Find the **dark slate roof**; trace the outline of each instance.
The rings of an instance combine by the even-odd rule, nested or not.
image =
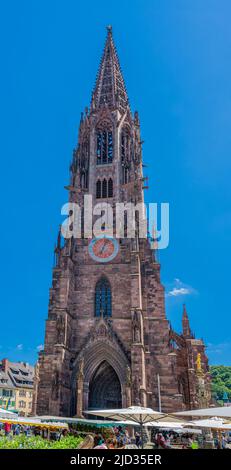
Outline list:
[[[33,388],[34,371],[34,367],[26,363],[18,362],[18,363],[8,361],[8,372],[4,372],[0,366],[0,384],[1,388],[5,387],[9,388],[16,388],[14,387],[21,388],[25,387],[28,388]],[[1,382],[1,377],[3,380],[7,380],[7,383]]]
[[[0,370],[0,388],[15,388],[13,383],[8,373],[3,372],[5,371]]]

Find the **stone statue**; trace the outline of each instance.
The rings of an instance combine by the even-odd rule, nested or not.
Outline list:
[[[59,390],[60,378],[60,373],[58,369],[57,368],[54,372],[53,376],[52,385],[52,399],[56,400],[58,397]]]
[[[136,324],[134,327],[134,341],[140,343],[140,330],[138,326]]]
[[[139,343],[141,342],[141,338],[140,323],[137,310],[135,309],[133,316],[133,341],[137,343]]]
[[[202,372],[201,359],[201,355],[199,352],[197,355],[196,364],[197,372]]]
[[[98,336],[106,336],[107,334],[107,330],[105,325],[101,324],[98,329],[97,334],[98,332]]]

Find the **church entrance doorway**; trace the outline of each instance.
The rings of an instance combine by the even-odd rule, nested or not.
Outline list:
[[[94,373],[90,382],[89,387],[89,396],[88,409],[90,410],[97,409],[122,408],[122,402],[121,385],[118,377],[114,369],[110,365],[107,361],[103,361],[98,367]]]

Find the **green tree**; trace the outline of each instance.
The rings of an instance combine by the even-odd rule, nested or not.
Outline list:
[[[230,402],[231,400],[231,366],[226,366],[221,365],[217,366],[210,366],[210,370],[212,382],[212,392],[213,396],[216,400],[223,401],[224,397],[227,397]]]

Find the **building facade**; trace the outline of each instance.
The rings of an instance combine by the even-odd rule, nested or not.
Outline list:
[[[33,395],[34,377],[34,367],[22,362],[16,363],[11,362],[7,359],[3,359],[0,363],[0,407],[1,407],[10,411],[15,411],[22,416],[29,416],[32,412]]]
[[[40,353],[34,407],[38,414],[82,416],[84,409],[123,407],[139,403],[157,409],[168,411],[197,406],[210,400],[208,364],[203,341],[195,339],[191,332],[185,306],[183,314],[183,331],[179,335],[172,330],[166,317],[164,288],[160,279],[160,265],[148,239],[139,237],[139,221],[135,219],[133,237],[127,237],[128,221],[126,211],[122,223],[126,237],[107,237],[107,219],[102,225],[105,231],[105,238],[87,238],[82,231],[80,238],[73,237],[63,240],[59,231],[55,253],[55,261],[46,328],[44,351]],[[84,195],[92,195],[93,208],[98,203],[98,216],[104,209],[104,203],[111,203],[113,227],[115,228],[116,203],[132,203],[136,205],[144,201],[143,190],[144,183],[142,159],[142,145],[138,112],[132,114],[110,26],[109,28],[90,107],[81,116],[77,146],[73,154],[73,160],[70,168],[69,203],[78,203],[82,210],[82,221],[85,222]]]

